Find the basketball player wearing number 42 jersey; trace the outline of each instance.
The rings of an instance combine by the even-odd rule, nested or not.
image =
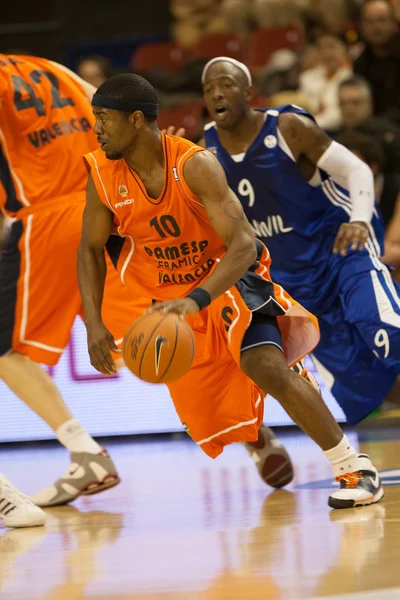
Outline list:
[[[74,320],[82,311],[76,272],[76,253],[80,237],[87,173],[81,155],[99,147],[92,130],[94,121],[89,101],[95,89],[63,67],[39,57],[0,55],[0,206],[2,213],[12,219],[11,229],[0,258],[0,378],[31,408],[45,420],[72,454],[71,461],[75,466],[52,487],[34,496],[34,502],[44,506],[69,502],[82,493],[101,491],[120,481],[112,461],[68,410],[51,378],[39,364],[56,365],[68,342]],[[129,296],[110,262],[102,316],[112,329],[116,339],[121,341],[130,320],[120,321],[124,306],[130,302]],[[27,511],[25,520],[14,510],[4,520],[9,526],[33,523]]]
[[[222,168],[211,154],[182,139],[160,134],[155,121],[157,99],[151,84],[135,74],[121,74],[108,79],[97,91],[92,101],[96,122],[95,130],[102,149],[85,156],[90,169],[81,241],[78,254],[78,276],[84,308],[92,364],[101,372],[108,372],[112,366],[110,333],[101,321],[101,304],[105,267],[104,251],[115,219],[121,239],[110,251],[118,270],[134,298],[146,298],[159,302],[148,310],[178,313],[187,318],[195,333],[197,350],[193,366],[185,376],[168,386],[177,412],[192,437],[209,456],[216,457],[228,443],[239,441],[256,442],[263,415],[263,396],[270,392],[311,438],[321,447],[332,464],[336,476],[358,482],[357,488],[332,494],[328,503],[337,508],[377,502],[384,494],[377,474],[375,491],[364,485],[371,471],[376,472],[368,458],[356,454],[313,386],[289,368],[318,342],[318,327],[315,319],[280,288],[272,283],[269,276],[270,259],[266,247],[255,238],[238,200],[228,186]],[[139,306],[132,318],[141,316]]]

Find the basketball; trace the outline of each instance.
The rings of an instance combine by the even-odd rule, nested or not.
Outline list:
[[[166,313],[155,312],[144,315],[135,321],[125,334],[123,345],[123,356],[125,363],[131,372],[141,379],[150,383],[169,383],[177,380],[185,374],[191,367],[195,354],[195,340],[193,332],[189,324],[174,313]]]

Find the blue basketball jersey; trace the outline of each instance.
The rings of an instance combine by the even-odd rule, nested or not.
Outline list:
[[[318,313],[329,308],[339,290],[338,272],[346,258],[332,254],[333,244],[341,224],[349,221],[351,202],[347,190],[325,172],[317,168],[311,180],[307,182],[302,174],[278,128],[278,119],[280,114],[289,112],[313,118],[309,113],[293,105],[285,105],[273,110],[265,110],[265,119],[262,129],[245,154],[231,157],[221,144],[214,122],[205,127],[206,148],[217,156],[225,171],[229,185],[240,200],[257,237],[265,243],[272,257],[271,276],[308,309]],[[365,262],[361,256],[367,252],[377,261],[383,249],[383,222],[376,207],[374,214],[368,246],[363,252],[352,251],[352,260],[346,262],[346,276],[365,270]]]

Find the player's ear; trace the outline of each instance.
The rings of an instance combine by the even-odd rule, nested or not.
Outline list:
[[[249,86],[245,88],[245,100],[246,102],[250,102],[253,99],[254,95],[254,90],[252,86]]]
[[[137,130],[138,129],[143,126],[145,120],[144,115],[140,110],[134,112],[129,115],[129,120],[130,124],[134,126]]]

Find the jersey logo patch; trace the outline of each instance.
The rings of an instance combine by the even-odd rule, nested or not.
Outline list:
[[[126,186],[122,184],[118,186],[118,194],[122,196],[122,197],[126,197],[128,193],[128,190]]]
[[[129,205],[134,203],[134,199],[132,198],[121,201],[115,204],[115,208],[118,208],[124,206]]]
[[[269,135],[265,137],[264,142],[265,146],[270,149],[276,147],[277,143],[277,139],[276,137],[272,135]]]
[[[176,167],[172,167],[172,169],[175,181],[177,182],[179,181],[178,172],[177,174],[177,169]]]
[[[212,147],[207,147],[207,150],[213,154],[215,156],[217,156],[217,148],[214,146],[210,146]]]

